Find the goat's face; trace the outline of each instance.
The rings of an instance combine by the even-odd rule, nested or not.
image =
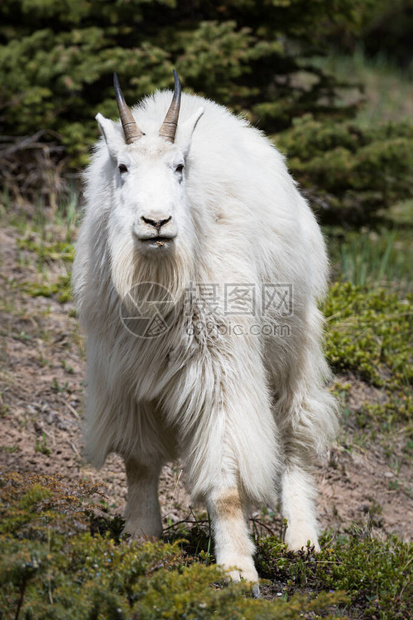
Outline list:
[[[193,255],[194,229],[185,188],[185,163],[194,129],[203,111],[202,107],[191,117],[179,126],[179,146],[174,142],[179,116],[181,88],[178,76],[175,72],[175,88],[172,101],[162,126],[146,135],[138,126],[122,95],[116,75],[114,81],[116,97],[122,124],[115,123],[98,114],[96,118],[104,136],[110,157],[106,171],[111,167],[112,183],[112,204],[108,224],[108,241],[111,258],[112,278],[116,289],[121,296],[127,294],[132,286],[142,280],[164,283],[178,294],[190,272]]]
[[[138,253],[154,260],[159,260],[178,250],[181,242],[187,243],[192,235],[193,228],[185,188],[185,155],[176,145],[167,142],[158,136],[152,137],[145,136],[135,143],[121,147],[113,160],[114,209],[111,214],[112,223],[125,237],[131,237]]]
[[[138,141],[129,145],[125,144],[120,126],[105,119],[105,135],[110,154],[105,170],[111,175],[111,208],[108,214],[107,230],[108,234],[107,242],[111,260],[112,279],[116,289],[123,299],[137,283],[144,281],[157,282],[178,295],[193,270],[195,231],[186,190],[185,173],[186,153],[182,149],[158,136],[144,136]],[[109,137],[108,126],[114,133]]]

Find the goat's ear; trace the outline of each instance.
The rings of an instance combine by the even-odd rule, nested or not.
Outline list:
[[[183,153],[184,157],[186,157],[189,151],[191,143],[192,136],[196,126],[200,118],[204,112],[204,108],[200,107],[192,116],[181,125],[181,123],[178,127],[178,139],[177,141]]]
[[[107,145],[108,150],[111,157],[117,163],[118,154],[121,147],[125,146],[125,141],[122,127],[118,124],[109,119],[105,118],[102,114],[98,113],[95,117]]]

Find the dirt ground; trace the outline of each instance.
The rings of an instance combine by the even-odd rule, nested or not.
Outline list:
[[[84,461],[82,439],[82,415],[85,391],[85,360],[82,340],[75,317],[70,316],[71,303],[60,303],[53,298],[33,297],[24,292],[24,282],[40,279],[34,254],[17,247],[19,232],[14,228],[3,228],[0,232],[0,288],[1,292],[0,321],[0,471],[27,471],[46,474],[60,474],[74,481],[84,479],[104,483],[107,506],[111,515],[123,514],[126,498],[125,475],[121,459],[113,454],[102,469],[99,473]],[[410,540],[413,532],[413,512],[412,465],[403,458],[402,439],[395,438],[390,456],[378,437],[376,441],[365,439],[353,428],[351,414],[365,401],[380,402],[381,392],[352,377],[338,377],[351,385],[349,408],[350,414],[337,442],[329,455],[316,469],[319,492],[318,503],[321,527],[331,529],[332,534],[344,531],[355,523],[363,527],[369,526],[374,535],[381,537],[395,531],[402,539]],[[165,528],[190,514],[190,499],[184,487],[184,474],[178,464],[168,464],[163,470],[160,485],[160,495]],[[51,263],[48,267],[52,278],[63,269]]]

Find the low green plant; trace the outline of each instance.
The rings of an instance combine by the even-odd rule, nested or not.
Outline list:
[[[71,299],[71,278],[69,274],[59,276],[56,282],[52,283],[46,283],[26,282],[23,286],[25,292],[32,297],[37,297],[41,296],[46,297],[50,297],[55,296],[59,302],[64,303]]]
[[[401,423],[406,426],[406,434],[412,433],[413,413],[413,394],[410,386],[403,389],[387,389],[381,403],[373,403],[366,401],[362,402],[360,408],[356,413],[356,419],[358,426],[362,428],[368,426],[376,427],[380,425],[379,430],[385,433],[394,428]]]
[[[254,600],[247,584],[223,585],[224,575],[216,565],[206,565],[205,558],[187,553],[185,540],[171,544],[159,542],[128,542],[115,536],[110,528],[103,532],[93,527],[93,503],[101,492],[99,487],[86,482],[70,485],[58,477],[17,474],[6,474],[0,483],[0,543],[2,551],[0,559],[0,618],[16,617],[27,620],[37,618],[64,619],[70,616],[79,620],[97,618],[118,619],[141,618],[151,620],[162,618],[206,619],[211,617],[257,619],[274,617],[293,620],[301,615],[330,612],[345,600],[342,594],[318,591],[304,597],[293,596],[288,600]],[[334,612],[327,617],[337,617]]]
[[[330,363],[335,371],[342,372],[352,371],[360,377],[378,386],[407,387],[413,383],[413,362],[411,348],[413,333],[413,313],[411,306],[413,299],[412,294],[408,294],[403,298],[382,288],[365,288],[353,285],[349,282],[336,282],[331,286],[329,294],[323,308],[327,320],[326,337],[326,352]]]
[[[49,261],[53,262],[56,261],[61,260],[69,262],[73,262],[74,258],[74,247],[73,243],[57,241],[50,243],[38,241],[29,236],[25,238],[17,240],[17,246],[22,249],[24,249],[37,254],[40,262]]]
[[[27,620],[37,618],[64,619],[69,615],[79,620],[96,618],[119,619],[146,619],[171,618],[206,619],[211,617],[256,619],[273,618],[321,617],[396,618],[408,618],[413,612],[413,545],[391,537],[384,542],[372,539],[368,529],[353,528],[351,532],[335,539],[326,534],[321,537],[321,552],[316,554],[311,546],[297,553],[287,551],[285,544],[273,536],[257,539],[256,564],[263,580],[261,586],[267,600],[254,600],[246,584],[223,585],[224,575],[217,566],[205,561],[205,553],[194,553],[194,539],[199,535],[187,529],[187,538],[168,543],[147,541],[142,543],[128,541],[121,535],[122,521],[96,516],[94,507],[102,496],[102,488],[87,482],[68,484],[63,477],[8,473],[0,481],[0,543],[2,551],[0,558],[0,618],[16,617]],[[379,507],[372,505],[372,511],[379,512]]]
[[[321,540],[322,551],[316,555],[310,547],[298,553],[288,552],[283,544],[277,539],[270,537],[260,540],[256,559],[261,576],[286,583],[283,592],[287,596],[299,588],[303,591],[325,590],[345,592],[348,598],[347,609],[352,617],[369,618],[407,618],[411,613],[413,597],[413,544],[405,543],[394,536],[384,542],[376,540],[370,536],[368,531],[354,527],[350,534],[341,536],[333,542],[326,533]]]
[[[338,282],[332,285],[324,307],[326,318],[326,331],[325,350],[330,364],[338,374],[350,374],[381,390],[372,391],[370,398],[362,401],[356,408],[349,408],[348,404],[351,393],[351,383],[335,385],[335,392],[341,403],[342,417],[345,429],[351,421],[352,428],[370,431],[369,436],[365,432],[357,437],[357,441],[366,441],[368,436],[374,437],[379,433],[385,445],[392,441],[392,431],[403,426],[406,437],[410,436],[413,423],[413,358],[411,350],[411,344],[413,337],[413,316],[412,305],[413,295],[410,293],[404,296],[391,292],[384,288],[375,288],[356,286],[348,282]]]
[[[42,433],[42,434],[41,438],[36,438],[35,443],[35,452],[39,452],[49,457],[51,453],[50,449],[47,444],[47,437],[45,433]]]

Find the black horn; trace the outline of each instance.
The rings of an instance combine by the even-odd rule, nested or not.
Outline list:
[[[114,72],[114,84],[115,94],[124,133],[127,144],[130,144],[142,137],[144,135],[137,125],[131,112],[126,103],[121,90],[117,74]]]
[[[179,77],[176,71],[173,69],[174,79],[175,81],[174,92],[171,104],[159,132],[159,136],[172,143],[174,142],[178,121],[181,99],[181,85]]]

